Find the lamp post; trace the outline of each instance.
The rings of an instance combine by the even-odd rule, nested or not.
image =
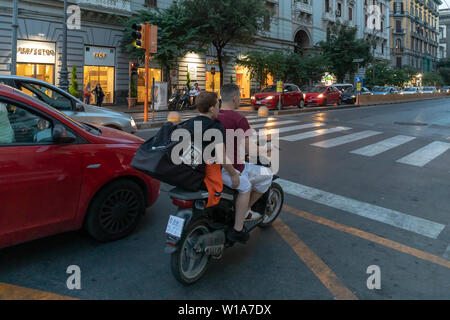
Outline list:
[[[18,20],[18,0],[14,0],[13,6],[12,27],[12,37],[11,64],[11,75],[16,75],[17,69],[17,42]]]
[[[67,92],[68,88],[68,81],[67,74],[68,76],[67,61],[67,0],[64,0],[64,11],[63,32],[63,37],[62,56],[61,60],[62,62],[61,66],[59,82],[59,87]]]

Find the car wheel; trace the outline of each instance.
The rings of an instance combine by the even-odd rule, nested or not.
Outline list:
[[[99,192],[95,196],[90,205],[85,220],[85,228],[90,235],[97,240],[103,242],[116,240],[124,237],[128,235],[134,230],[145,211],[145,200],[143,192],[139,186],[134,182],[129,180],[118,180],[108,185]]]
[[[305,107],[305,104],[303,99],[301,99],[299,103],[298,107],[301,109]]]

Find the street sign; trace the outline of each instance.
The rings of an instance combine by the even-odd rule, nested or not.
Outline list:
[[[282,93],[283,91],[283,82],[281,81],[277,81],[277,93]]]
[[[361,82],[357,82],[357,91],[361,91]]]
[[[355,81],[356,83],[361,81],[361,78],[359,76],[355,76]]]

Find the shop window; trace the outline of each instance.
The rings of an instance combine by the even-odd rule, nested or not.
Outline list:
[[[247,68],[241,66],[237,66],[236,69],[236,84],[239,86],[241,94],[241,98],[249,98],[250,96],[250,73]]]
[[[46,64],[18,63],[17,66],[17,75],[26,77],[35,78],[49,83],[54,85],[54,65]]]
[[[212,71],[207,71],[206,74],[206,91],[216,92],[220,97],[220,72],[217,72],[217,70],[213,76],[211,72]]]
[[[89,83],[92,91],[99,83],[105,95],[103,103],[111,104],[114,103],[114,95],[115,69],[114,67],[100,66],[84,66],[84,87]],[[94,104],[95,102],[95,96],[91,95],[89,103]]]
[[[137,102],[145,102],[145,68],[139,68],[138,71],[138,79],[137,84],[138,94],[137,98],[138,98]],[[155,82],[161,82],[162,80],[162,76],[161,69],[151,68],[149,68],[149,81],[148,100],[150,103],[152,94],[151,94],[153,78],[155,79]]]

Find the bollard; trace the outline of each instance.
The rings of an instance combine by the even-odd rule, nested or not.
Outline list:
[[[267,107],[260,107],[258,110],[258,117],[268,117],[269,115],[269,111]]]
[[[172,111],[171,113],[170,111],[167,117],[167,120],[168,122],[177,123],[181,122],[181,114],[180,116],[179,112]]]

